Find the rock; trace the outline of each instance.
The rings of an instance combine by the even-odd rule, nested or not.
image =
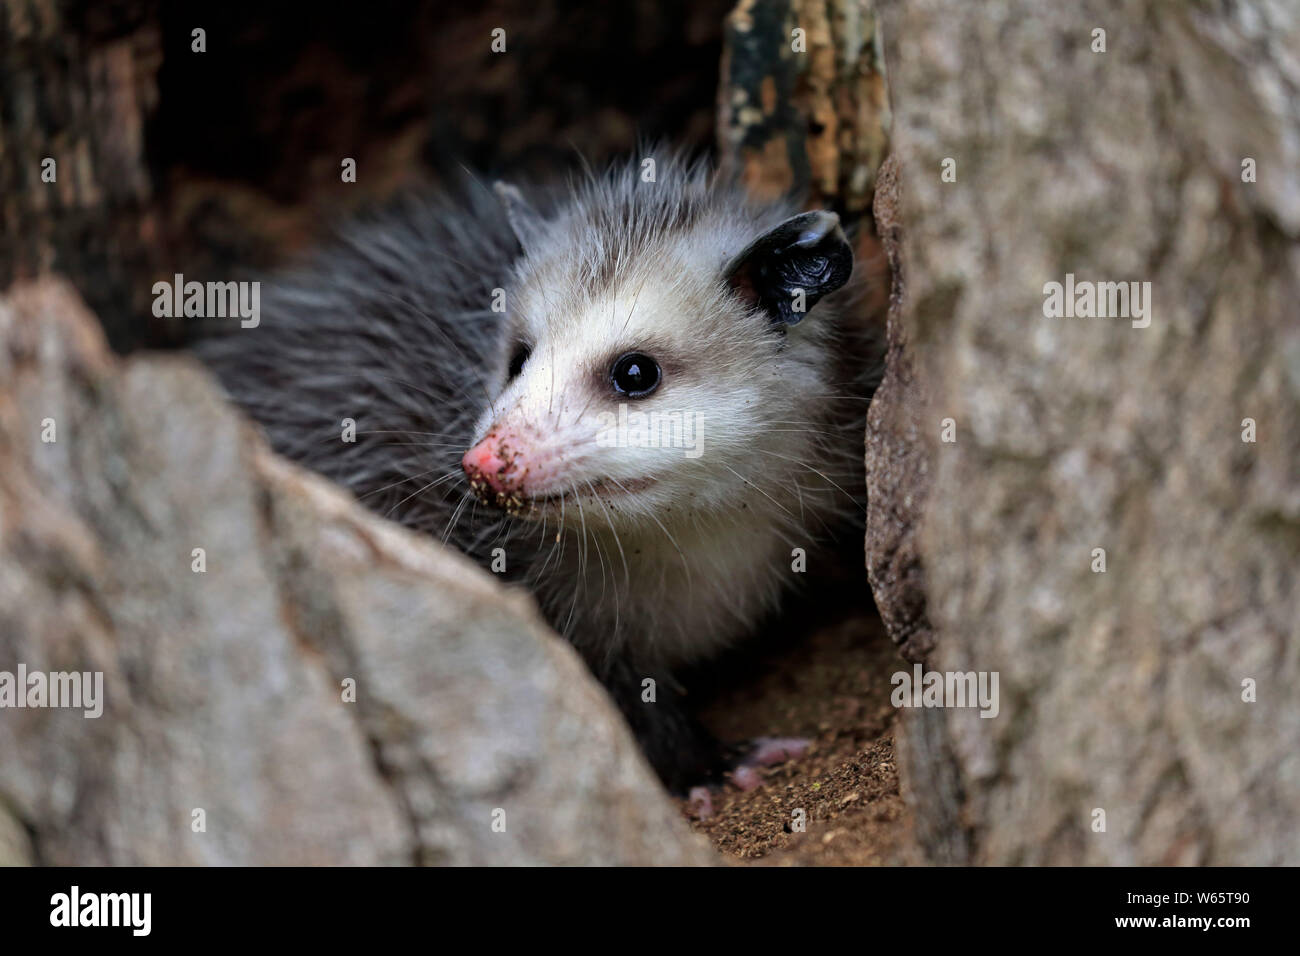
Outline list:
[[[49,280],[16,288],[0,302],[0,670],[103,672],[102,717],[55,708],[0,709],[0,860],[54,864],[686,864],[713,858],[664,795],[612,706],[568,646],[546,628],[526,593],[505,588],[454,552],[367,513],[337,488],[274,457],[195,364],[178,356],[111,360],[94,321],[67,286]]]
[[[940,672],[997,672],[1001,712],[992,720],[960,708],[906,711],[900,748],[906,788],[917,801],[918,832],[932,859],[995,864],[1298,864],[1300,852],[1300,428],[1300,116],[1293,107],[1300,89],[1300,7],[1253,1],[1225,8],[1138,1],[1060,6],[1014,0],[994,6],[951,0],[881,2],[894,121],[892,136],[903,180],[906,347],[928,402],[912,424],[887,387],[873,422],[891,422],[877,450],[915,426],[922,450],[884,453],[902,464],[896,480],[876,461],[873,480],[897,498],[926,457],[930,484],[918,539],[894,535],[922,587],[933,643],[925,660]],[[1150,282],[1150,318],[1047,318],[1044,285],[1079,281]],[[943,418],[954,419],[955,442],[939,440]],[[877,499],[872,513],[908,510]],[[873,565],[873,584],[895,568]],[[956,181],[940,178],[951,159]]]

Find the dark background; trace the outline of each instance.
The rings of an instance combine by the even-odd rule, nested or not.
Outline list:
[[[204,282],[272,266],[324,236],[331,222],[405,188],[443,181],[462,164],[479,174],[545,177],[585,159],[594,163],[634,147],[639,139],[659,139],[703,152],[712,148],[723,25],[731,0],[565,0],[492,0],[482,3],[368,1],[361,4],[30,2],[0,18],[0,131],[23,146],[0,154],[5,246],[0,252],[0,286],[47,270],[67,274],[100,317],[116,350],[180,344],[179,324],[151,316],[151,284],[178,271]],[[59,188],[42,185],[31,155],[59,156]],[[339,164],[347,156],[357,161],[357,183],[342,183]],[[508,55],[491,53],[491,31],[505,28]],[[206,29],[206,53],[191,52],[193,28]]]

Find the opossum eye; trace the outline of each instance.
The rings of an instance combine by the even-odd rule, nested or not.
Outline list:
[[[509,363],[508,370],[508,381],[513,381],[521,372],[531,354],[531,348],[523,342],[516,346]]]
[[[661,378],[660,367],[654,359],[642,353],[632,352],[625,354],[616,360],[611,369],[610,380],[616,392],[630,398],[641,398],[647,396],[657,388]]]

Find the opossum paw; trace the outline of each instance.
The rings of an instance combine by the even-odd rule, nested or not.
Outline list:
[[[714,813],[711,790],[706,786],[695,786],[690,789],[687,796],[686,804],[689,815],[696,819],[703,820],[711,818]]]
[[[742,744],[727,747],[723,765],[726,769],[717,777],[711,777],[707,784],[690,787],[686,795],[684,808],[689,816],[698,820],[709,820],[714,814],[713,794],[726,780],[744,792],[760,786],[765,780],[759,768],[772,766],[800,758],[809,751],[811,741],[805,738],[759,737]]]
[[[741,790],[752,790],[762,784],[763,778],[758,768],[775,765],[802,757],[809,749],[811,741],[805,738],[792,738],[760,737],[750,741],[748,752],[736,763],[730,774],[730,781]]]

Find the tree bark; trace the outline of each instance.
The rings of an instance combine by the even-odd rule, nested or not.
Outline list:
[[[919,834],[933,859],[996,864],[1300,864],[1300,585],[1300,170],[1300,8],[1287,4],[1124,2],[970,4],[961,0],[881,0],[902,201],[903,320],[920,389],[920,442],[931,479],[918,550],[934,644],[927,663],[941,672],[993,671],[1000,675],[1000,713],[988,720],[969,707],[907,711],[902,734],[904,782],[917,801]],[[1045,285],[1069,275],[1081,281],[1150,282],[1150,320],[1045,316]],[[941,441],[944,418],[953,420],[956,441]],[[1250,418],[1258,440],[1243,441]],[[951,159],[955,182],[940,176]]]
[[[0,228],[7,240],[0,246],[0,290],[17,281],[56,271],[73,279],[93,309],[101,312],[123,347],[163,335],[151,313],[151,277],[161,278],[163,257],[145,146],[145,127],[158,101],[156,76],[163,54],[156,2],[145,0],[101,4],[42,0],[10,0],[0,11]],[[47,158],[54,161],[52,182],[42,178]]]
[[[875,175],[885,155],[890,121],[876,19],[871,0],[742,0],[727,18],[719,97],[719,148],[723,170],[738,175],[753,195],[771,199],[788,192],[806,196],[810,206],[833,204],[852,214],[869,212]]]

